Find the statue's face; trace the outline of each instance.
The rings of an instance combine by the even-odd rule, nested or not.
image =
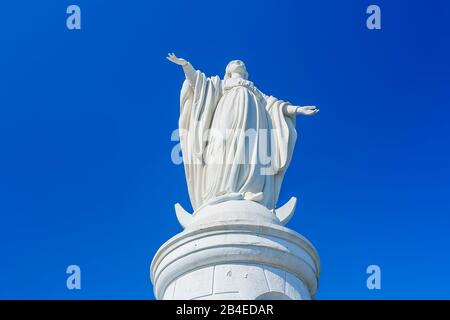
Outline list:
[[[233,60],[227,64],[226,73],[230,74],[230,76],[233,72],[235,74],[239,74],[242,78],[247,79],[248,77],[248,73],[246,69],[246,67],[243,61],[239,60]]]

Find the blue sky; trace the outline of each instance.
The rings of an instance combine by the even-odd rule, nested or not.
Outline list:
[[[182,166],[172,165],[170,153],[175,144],[169,137],[177,126],[179,93],[183,78],[182,71],[165,60],[166,52],[175,52],[209,75],[223,75],[227,61],[238,58],[245,61],[252,81],[264,92],[300,105],[317,105],[322,110],[317,117],[297,119],[299,138],[281,193],[279,204],[296,195],[301,203],[289,227],[305,235],[317,247],[323,265],[317,299],[449,299],[450,228],[450,4],[446,1],[161,1],[44,0],[38,1],[1,1],[0,10],[0,298],[29,299],[153,299],[148,266],[159,245],[180,231],[172,206],[177,202],[190,207]],[[82,7],[82,31],[69,31],[66,27],[66,7],[72,3]],[[372,32],[365,27],[367,5],[379,4],[382,14],[382,30]],[[382,290],[370,292],[366,287],[366,268],[375,263],[382,269]],[[82,269],[82,290],[66,289],[66,266],[77,263]]]

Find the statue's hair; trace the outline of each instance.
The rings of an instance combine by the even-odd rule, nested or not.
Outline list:
[[[233,60],[228,63],[225,71],[224,80],[231,78],[231,70],[230,70],[232,65],[237,63],[241,63],[245,71],[244,78],[245,79],[247,80],[248,78],[248,73],[246,69],[245,64],[243,61],[239,60]]]

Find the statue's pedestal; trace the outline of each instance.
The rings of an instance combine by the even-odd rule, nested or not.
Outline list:
[[[269,299],[312,299],[317,289],[319,266],[319,257],[311,243],[299,234],[283,226],[272,211],[252,201],[236,200],[205,207],[194,214],[192,221],[186,229],[161,246],[154,258],[151,267],[151,279],[154,286],[154,291],[156,299]]]

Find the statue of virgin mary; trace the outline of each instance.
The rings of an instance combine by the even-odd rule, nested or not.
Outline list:
[[[228,63],[223,81],[219,76],[208,77],[185,60],[169,54],[167,59],[174,63],[182,66],[186,78],[181,89],[179,127],[181,147],[190,200],[195,211],[206,205],[229,200],[243,199],[257,202],[271,209],[275,209],[284,175],[290,163],[296,139],[295,119],[296,115],[315,115],[319,110],[313,106],[296,106],[263,93],[249,80],[245,64],[239,60],[234,60]]]

